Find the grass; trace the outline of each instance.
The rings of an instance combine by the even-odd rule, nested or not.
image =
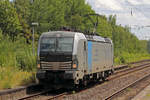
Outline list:
[[[35,78],[36,66],[36,56],[33,55],[32,50],[32,45],[26,43],[25,39],[20,37],[17,38],[14,42],[9,39],[10,38],[6,36],[4,37],[0,32],[0,89],[4,89],[13,88],[22,85],[26,85],[31,83],[34,82]]]
[[[34,76],[36,75],[32,72],[23,71],[16,68],[10,67],[1,67],[0,70],[0,89],[5,89],[14,88],[18,86],[26,85],[30,83],[34,82],[35,78]]]

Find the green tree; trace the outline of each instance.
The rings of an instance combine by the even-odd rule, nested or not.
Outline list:
[[[62,25],[63,27],[65,23],[64,20],[64,5],[62,5],[60,0],[34,0],[33,4],[32,2],[31,11],[31,17],[29,21],[30,23],[34,22],[38,22],[40,25],[37,30],[38,30],[39,33],[46,31],[53,30],[58,30]]]
[[[0,3],[0,27],[3,32],[4,35],[8,35],[12,37],[14,40],[15,36],[17,36],[19,34],[22,29],[22,26],[21,28],[20,24],[17,13],[16,14],[16,10],[8,0],[1,0]]]
[[[31,5],[31,1],[29,0],[14,0],[13,2],[14,6],[17,10],[17,15],[18,13],[19,20],[21,24],[21,25],[23,28],[22,32],[21,32],[26,39],[29,44],[29,39],[30,39],[32,35],[31,32],[30,23],[28,19],[30,19],[31,14],[30,9]]]
[[[147,47],[148,52],[150,53],[150,40],[148,40]]]
[[[116,24],[116,15],[112,16],[114,15],[110,15],[108,18],[108,22],[113,26],[117,25]]]
[[[85,3],[85,0],[64,0],[65,11],[65,15],[64,17],[66,24],[66,26],[68,26],[72,28],[78,29],[83,31],[85,30],[89,30],[87,29],[92,30],[89,28],[93,27],[90,25],[92,25],[91,21],[86,17],[84,16],[91,13],[96,13],[91,9],[91,5],[90,7],[89,5]]]

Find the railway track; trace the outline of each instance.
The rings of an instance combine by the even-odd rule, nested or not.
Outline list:
[[[123,99],[123,97],[121,98],[121,96],[119,97],[119,95],[126,94],[122,92],[125,92],[125,90],[129,89],[137,85],[141,82],[145,81],[147,79],[150,78],[150,74],[147,75],[142,77],[134,82],[133,82],[128,85],[113,93],[113,94],[105,98],[104,100],[127,100],[127,99],[125,99],[125,96],[124,99]],[[147,86],[149,85],[149,83],[144,86],[142,86],[142,88],[140,90],[143,90]],[[131,100],[136,95],[132,96],[132,97],[128,98],[128,100]],[[140,91],[138,91],[138,94]],[[118,99],[116,99],[117,97]],[[120,97],[121,99],[119,99]],[[150,81],[150,80],[149,80]],[[118,97],[119,97],[119,98]]]
[[[123,70],[119,71],[115,73],[107,79],[110,79],[108,80],[116,79],[117,78],[125,75],[128,74],[141,70],[150,66],[150,63],[145,63],[147,64],[138,65],[134,67]]]
[[[111,98],[116,98],[114,97],[122,91],[123,91],[127,88],[128,88],[134,84],[139,83],[137,82],[143,79],[141,77],[145,78],[142,76],[137,80],[133,82],[133,81],[129,83],[124,85],[123,87],[119,87],[119,89],[118,89],[115,81],[121,81],[119,82],[118,83],[122,84],[122,81],[128,81],[132,75],[130,77],[130,74],[133,74],[138,72],[140,73],[140,71],[145,70],[150,72],[150,65],[149,60],[145,61],[142,62],[142,61],[130,64],[135,67],[127,67],[127,66],[123,68],[123,66],[121,69],[121,67],[117,69],[116,73],[115,73],[111,76],[110,76],[106,82],[100,84],[98,83],[93,86],[90,86],[84,89],[79,90],[79,92],[74,93],[76,94],[71,94],[64,91],[62,92],[56,93],[52,93],[52,90],[49,90],[37,93],[30,95],[24,96],[23,98],[15,99],[8,99],[11,100],[109,100],[109,96]],[[141,73],[145,73],[145,71],[141,72]],[[148,74],[146,74],[148,78],[149,77]],[[95,94],[99,94],[97,95],[95,97]],[[132,80],[131,78],[130,82]],[[111,85],[115,84],[114,85],[114,86]],[[124,78],[127,77],[126,79]],[[136,76],[135,74],[134,76]]]
[[[60,98],[63,98],[67,93],[68,92],[56,93],[51,93],[54,92],[54,90],[50,90],[52,89],[48,90],[34,94],[26,96],[22,98],[18,99],[19,100],[42,100],[40,99],[45,100],[52,100],[58,98],[56,99]],[[60,90],[55,90],[55,91],[59,91]]]
[[[115,72],[115,74],[125,71],[131,70],[132,69],[136,67],[137,67],[148,64],[150,63],[150,60],[142,60],[144,61],[134,62],[130,63],[126,65],[124,65],[118,66],[114,68]]]
[[[124,72],[121,71],[121,72],[113,76],[113,78],[109,78],[109,81],[104,82],[103,84],[97,85],[89,89],[87,89],[76,94],[74,94],[66,97],[68,98],[63,100],[112,100],[108,98],[116,94],[120,92],[118,91],[122,91],[122,90],[127,88],[133,84],[139,82],[140,80],[144,80],[144,78],[149,77],[150,77],[150,64],[143,64],[145,65],[141,65],[137,67],[133,68],[130,70],[128,70]],[[120,100],[126,100],[124,99],[118,99]],[[117,99],[113,99],[116,100],[117,100]]]
[[[27,96],[24,97],[17,100],[30,100],[28,99],[32,100],[32,98],[35,98],[39,96],[40,95],[42,95],[47,93],[52,90],[48,90],[46,91],[45,91],[34,94]]]
[[[50,98],[46,99],[47,100],[53,100],[57,98],[57,99],[60,98],[58,99],[62,99],[66,96],[64,95],[67,95],[67,92],[60,94]]]
[[[19,87],[14,89],[11,89],[0,91],[0,100],[17,100],[19,98],[26,96],[28,94],[35,93],[39,91],[41,91],[42,87],[40,85],[36,84],[29,84],[31,85]]]

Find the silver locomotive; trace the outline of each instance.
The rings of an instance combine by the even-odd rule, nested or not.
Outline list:
[[[43,33],[40,37],[38,47],[38,70],[36,76],[38,80],[39,83],[43,84],[47,84],[52,87],[57,87],[59,86],[67,88],[74,86],[77,86],[81,84],[86,85],[90,80],[99,81],[100,79],[104,79],[113,73],[113,45],[112,41],[108,38],[103,38],[99,36],[93,35],[86,35],[82,33],[77,32],[61,31],[53,31],[51,32]]]

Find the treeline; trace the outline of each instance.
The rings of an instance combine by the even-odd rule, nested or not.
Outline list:
[[[21,36],[25,38],[27,43],[29,44],[31,43],[32,35],[32,22],[38,22],[39,24],[40,25],[36,27],[36,40],[38,40],[38,38],[42,32],[52,31],[55,30],[59,30],[61,27],[66,26],[71,28],[80,30],[84,32],[87,31],[92,32],[94,27],[93,22],[96,22],[97,18],[93,16],[94,17],[88,17],[84,15],[91,14],[95,14],[95,12],[88,3],[87,4],[85,0],[13,0],[13,2],[9,2],[9,0],[1,0],[0,3],[0,29],[1,29],[4,36],[8,35],[14,42],[17,38],[17,36]],[[116,22],[116,16],[109,15],[108,19],[105,15],[100,15],[98,18],[98,26],[95,32],[104,37],[108,37],[112,39],[114,44],[116,62],[119,63],[123,63],[130,62],[126,59],[129,58],[133,58],[129,56],[132,55],[136,55],[134,54],[140,55],[144,54],[144,56],[148,54],[147,49],[147,41],[143,41],[139,40],[138,39],[135,35],[131,34],[130,29],[129,27],[122,27],[121,25],[117,25]]]

